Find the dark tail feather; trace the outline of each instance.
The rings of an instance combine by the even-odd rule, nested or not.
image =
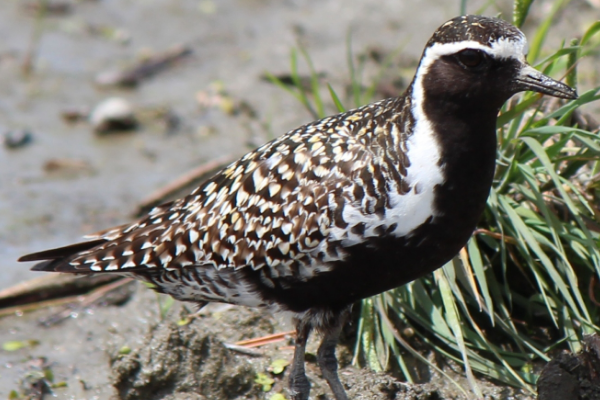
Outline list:
[[[105,238],[86,242],[78,243],[63,247],[43,251],[29,254],[23,256],[18,259],[19,262],[36,261],[44,261],[33,266],[31,270],[38,271],[49,271],[72,272],[86,272],[84,271],[75,271],[72,267],[68,268],[61,268],[61,267],[69,264],[64,262],[66,258],[68,258],[80,252],[93,248],[106,242]]]
[[[105,242],[106,242],[105,238],[91,241],[78,243],[62,247],[29,254],[23,256],[18,259],[19,262],[46,260],[53,260],[67,257],[83,251],[88,250]]]
[[[48,260],[50,261],[45,261],[38,263],[37,263],[30,269],[33,271],[55,271],[53,264],[57,263],[56,262],[55,260]]]

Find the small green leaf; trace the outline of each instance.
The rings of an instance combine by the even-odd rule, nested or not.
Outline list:
[[[157,293],[158,304],[159,306],[159,311],[161,320],[164,320],[168,314],[174,303],[174,298],[168,295],[162,295]]]
[[[257,384],[261,386],[262,390],[262,391],[267,392],[271,390],[272,386],[275,382],[275,380],[266,374],[262,373],[257,373],[256,377],[254,381]]]
[[[49,382],[53,382],[54,380],[54,375],[53,371],[49,368],[44,368],[43,371],[44,378]]]
[[[2,349],[6,351],[15,351],[28,346],[27,345],[26,342],[20,341],[9,341],[4,343],[3,342]]]
[[[29,381],[38,381],[47,379],[43,371],[36,369],[35,370],[31,370],[27,371],[24,375],[24,378]]]
[[[8,341],[3,343],[2,348],[3,350],[8,351],[16,351],[22,349],[22,348],[31,347],[35,346],[39,344],[39,341],[35,340],[29,340],[25,341]]]
[[[129,346],[125,345],[120,348],[118,352],[119,355],[125,355],[130,354],[132,350]]]
[[[281,374],[290,363],[290,361],[283,359],[276,359],[271,362],[271,363],[269,367],[269,371],[276,375]]]
[[[521,371],[526,374],[530,374],[534,372],[534,369],[532,364],[530,363],[526,363],[521,367]]]
[[[271,400],[287,400],[285,396],[283,394],[279,393],[275,393],[268,399]]]
[[[9,400],[16,400],[20,399],[20,396],[17,391],[13,390],[11,390],[8,397]]]
[[[67,382],[63,381],[59,382],[58,382],[51,385],[51,388],[55,389],[56,388],[63,388],[68,386]]]

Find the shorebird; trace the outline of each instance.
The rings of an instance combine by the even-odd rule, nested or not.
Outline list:
[[[154,208],[147,216],[132,223],[91,236],[89,241],[23,256],[19,261],[41,261],[32,270],[74,273],[119,273],[152,283],[158,291],[201,306],[209,302],[223,302],[293,313],[297,334],[290,376],[290,393],[293,400],[308,400],[310,387],[304,368],[305,345],[311,330],[316,329],[323,335],[317,358],[321,371],[337,400],[348,399],[338,376],[335,349],[342,326],[353,302],[399,286],[441,267],[465,245],[482,213],[491,187],[495,166],[497,113],[504,102],[516,93],[529,90],[571,100],[577,97],[575,90],[537,71],[526,63],[527,41],[521,30],[499,19],[473,15],[457,17],[443,24],[427,42],[414,78],[403,96],[387,99],[303,125],[243,156],[214,175],[186,197]]]

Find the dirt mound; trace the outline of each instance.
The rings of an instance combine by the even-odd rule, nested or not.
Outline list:
[[[214,400],[237,399],[269,399],[277,392],[287,397],[287,370],[280,374],[272,374],[272,362],[279,359],[291,360],[293,339],[252,350],[256,355],[243,354],[225,347],[225,343],[231,343],[252,337],[258,337],[288,329],[271,316],[263,314],[259,311],[238,307],[234,307],[203,316],[186,325],[180,325],[172,318],[157,325],[149,331],[140,347],[125,355],[115,350],[111,359],[112,376],[111,380],[120,400]],[[464,393],[434,371],[430,371],[430,381],[422,384],[408,384],[400,381],[390,374],[372,372],[347,365],[351,356],[346,348],[339,346],[338,357],[345,366],[340,371],[340,378],[350,398],[356,400],[426,400],[465,399]],[[319,337],[314,335],[308,343],[306,371],[312,386],[310,399],[325,400],[333,399],[327,383],[323,380],[315,358]],[[480,383],[486,399],[532,399],[516,389],[496,386],[484,381]],[[461,375],[462,368],[448,364],[444,369],[466,389],[468,385]],[[265,390],[255,381],[261,375],[273,380],[269,390]]]
[[[132,353],[113,360],[113,384],[122,400],[193,399],[228,399],[255,398],[260,392],[254,381],[256,372],[248,357],[239,356],[225,348],[210,332],[170,323],[158,327],[149,336],[147,345]]]
[[[600,399],[600,337],[597,335],[591,335],[584,338],[582,351],[576,355],[569,353],[561,353],[548,363],[542,372],[538,381],[538,400],[596,400]]]

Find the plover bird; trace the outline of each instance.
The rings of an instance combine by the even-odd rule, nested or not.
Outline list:
[[[495,164],[497,115],[502,104],[515,93],[528,90],[568,99],[577,98],[575,90],[538,72],[526,63],[527,41],[522,32],[502,20],[480,16],[461,16],[444,23],[427,43],[413,81],[402,96],[381,101],[301,126],[249,153],[222,170],[184,198],[156,207],[145,217],[129,225],[117,227],[91,237],[90,241],[23,256],[20,261],[41,261],[32,270],[74,273],[119,273],[154,284],[157,290],[179,299],[203,305],[209,302],[221,302],[293,312],[297,333],[295,351],[290,373],[290,390],[293,400],[307,400],[311,386],[304,370],[305,345],[311,330],[317,329],[323,336],[318,352],[318,364],[337,400],[348,399],[338,376],[335,349],[342,326],[353,302],[405,284],[442,266],[464,246],[478,222],[491,187]]]

